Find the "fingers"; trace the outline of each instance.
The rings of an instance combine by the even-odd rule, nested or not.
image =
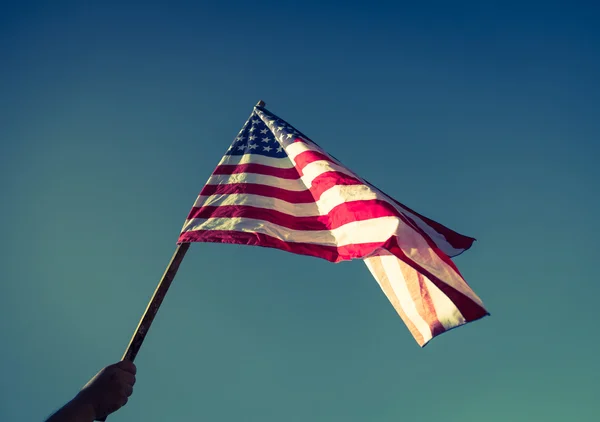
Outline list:
[[[115,389],[109,394],[105,397],[110,400],[111,406],[111,413],[117,410],[125,405],[128,401],[133,392],[133,387],[130,385],[121,385]]]
[[[129,385],[127,385],[122,388],[122,393],[125,397],[129,397],[132,395],[133,391],[133,387]]]
[[[112,374],[112,378],[119,383],[134,386],[136,379],[135,375],[136,371],[136,367],[132,362],[126,361],[122,361],[112,366]]]
[[[127,385],[132,386],[135,384],[136,380],[136,376],[129,373],[122,373],[120,377],[121,381]]]
[[[135,365],[132,361],[124,360],[114,364],[115,367],[132,374],[135,375],[137,370]]]
[[[120,400],[126,400],[133,392],[133,387],[136,381],[135,373],[136,371],[135,365],[131,362],[127,361],[122,361],[110,366],[110,378],[113,390],[118,396],[117,402],[121,407],[125,404],[120,404]]]
[[[107,414],[113,413],[119,409],[127,404],[129,399],[133,392],[133,387],[132,385],[120,383],[120,385],[114,387],[110,393],[105,395],[104,399],[108,401],[108,408],[110,409]],[[127,375],[134,376],[129,374]]]

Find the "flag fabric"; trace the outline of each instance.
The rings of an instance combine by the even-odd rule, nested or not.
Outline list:
[[[421,215],[395,200],[350,170],[291,125],[258,104],[199,194],[183,226],[178,243],[199,242],[217,242],[271,247],[298,254],[318,257],[333,262],[362,258],[377,282],[420,346],[424,345],[441,333],[488,315],[481,300],[467,284],[450,258],[470,248],[475,239],[457,233]]]

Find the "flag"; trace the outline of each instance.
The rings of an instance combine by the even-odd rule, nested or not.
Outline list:
[[[419,345],[423,346],[436,336],[451,329],[488,315],[481,300],[467,284],[450,258],[468,249],[475,239],[457,233],[421,215],[395,200],[350,170],[291,125],[267,110],[259,103],[237,135],[198,196],[183,226],[177,243],[200,242],[216,242],[262,246],[325,259],[332,262],[356,259],[362,259]]]

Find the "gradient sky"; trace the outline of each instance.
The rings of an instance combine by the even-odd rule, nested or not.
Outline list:
[[[119,360],[174,250],[177,236],[195,197],[259,99],[361,175],[412,208],[479,241],[454,261],[493,315],[434,339],[425,349],[419,348],[362,262],[331,263],[269,249],[217,244],[193,244],[138,356],[138,383],[129,404],[111,417],[109,421],[412,422],[596,421],[600,410],[598,311],[597,247],[600,234],[600,117],[600,35],[598,10],[572,2],[433,2],[343,4],[262,0],[258,2],[165,2],[161,5],[119,2],[3,2],[0,8],[0,114],[1,264],[3,280],[0,298],[0,421],[41,421],[68,400],[102,367]]]

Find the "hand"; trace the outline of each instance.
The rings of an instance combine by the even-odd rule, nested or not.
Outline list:
[[[126,404],[133,391],[133,386],[135,382],[136,367],[131,361],[121,361],[104,368],[88,382],[74,399],[80,405],[89,407],[94,415],[94,420],[104,420],[110,414],[114,412]]]

